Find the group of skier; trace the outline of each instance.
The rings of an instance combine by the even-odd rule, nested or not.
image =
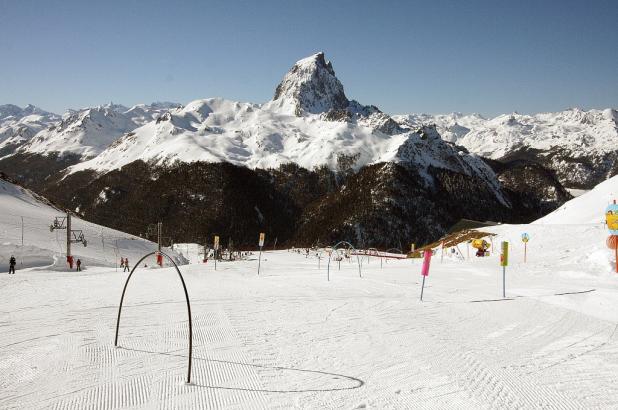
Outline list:
[[[9,260],[9,270],[8,274],[15,274],[16,260],[16,258],[12,254]],[[78,258],[76,262],[76,271],[82,271],[81,267],[82,263],[81,259]]]
[[[17,260],[14,255],[11,255],[11,257],[9,260],[9,275],[13,274],[14,276],[15,272],[15,265],[17,265]],[[81,272],[82,268],[82,260],[78,258],[76,262],[75,260],[75,264],[77,267],[77,272]]]
[[[9,260],[9,274],[15,274],[16,258],[12,254]],[[121,258],[121,268],[123,268],[123,272],[127,272],[130,271],[128,258]],[[76,269],[77,271],[81,271],[82,261],[79,259],[77,259],[76,264]]]

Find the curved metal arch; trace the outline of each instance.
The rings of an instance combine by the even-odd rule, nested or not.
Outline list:
[[[335,251],[338,255],[338,251],[337,250],[339,245],[343,244],[347,244],[350,248],[354,250],[357,257],[357,260],[359,272],[359,277],[362,278],[361,268],[361,264],[358,253],[357,249],[350,243],[346,241],[340,241],[331,248],[334,250],[330,253],[328,262],[327,271],[327,280],[330,281],[330,263],[332,255]]]
[[[191,309],[187,289],[182,275],[177,265],[170,256],[162,252],[155,251],[147,254],[138,261],[134,266],[126,280],[123,290],[120,302],[118,313],[114,346],[118,346],[118,340],[119,326],[123,302],[128,284],[135,270],[141,263],[144,260],[148,257],[155,255],[159,253],[167,258],[173,265],[177,272],[182,284],[186,299],[189,322],[189,355],[187,379],[187,383],[190,383],[191,379],[192,355],[192,324]]]

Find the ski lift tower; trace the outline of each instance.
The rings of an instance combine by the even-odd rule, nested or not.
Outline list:
[[[87,245],[87,241],[85,238],[82,230],[71,230],[71,215],[68,211],[65,217],[56,217],[53,222],[50,226],[50,233],[57,229],[65,230],[67,231],[66,242],[66,247],[67,261],[72,269],[73,263],[72,264],[71,246],[72,243],[82,243],[85,248]]]

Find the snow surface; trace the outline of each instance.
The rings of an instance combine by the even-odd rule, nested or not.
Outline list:
[[[177,105],[169,103],[154,103],[150,105],[141,104],[130,108],[110,103],[106,105],[87,108],[81,110],[69,112],[63,116],[62,121],[36,134],[25,146],[21,148],[19,152],[44,154],[57,153],[61,156],[74,153],[83,159],[92,158],[104,150],[121,136],[140,126],[157,119],[161,115]]]
[[[36,134],[55,122],[59,121],[60,117],[55,114],[47,112],[30,104],[24,108],[9,104],[5,105],[0,105],[0,149],[11,147],[17,147],[28,141]]]
[[[79,274],[20,268],[16,275],[0,275],[0,308],[3,312],[0,337],[0,409],[78,408],[442,408],[501,409],[510,408],[618,408],[618,275],[613,272],[612,252],[604,247],[606,231],[602,224],[493,226],[492,252],[503,239],[511,241],[510,264],[506,271],[507,300],[501,298],[501,270],[496,256],[468,259],[465,243],[453,254],[448,249],[442,262],[439,249],[433,260],[422,303],[419,299],[421,260],[361,259],[363,278],[359,278],[356,257],[331,266],[331,281],[326,280],[327,260],[286,251],[263,253],[260,276],[256,276],[257,260],[218,263],[216,272],[212,263],[181,266],[191,301],[194,334],[192,384],[185,384],[188,348],[188,320],[182,287],[175,272],[168,268],[137,271],[129,284],[121,319],[118,348],[113,347],[117,308],[126,275],[104,266]],[[521,232],[529,232],[528,262],[524,264]]]
[[[353,169],[378,162],[394,162],[414,165],[430,181],[427,170],[430,166],[447,169],[468,175],[474,175],[487,181],[500,198],[499,184],[492,170],[477,156],[464,153],[451,144],[444,142],[434,129],[427,128],[420,132],[409,131],[394,135],[388,135],[356,123],[327,121],[318,115],[296,116],[281,108],[278,99],[263,106],[218,99],[195,100],[182,108],[171,110],[158,121],[151,122],[122,137],[93,159],[80,163],[69,168],[70,173],[91,169],[103,173],[119,168],[137,160],[141,160],[159,165],[176,161],[189,162],[199,161],[214,162],[226,162],[252,168],[276,168],[283,164],[294,163],[310,170],[323,165],[337,171],[341,157],[353,157]]]
[[[609,108],[602,110],[584,110],[575,108],[557,112],[526,115],[516,113],[500,115],[494,118],[486,119],[477,114],[465,115],[458,113],[443,115],[411,114],[393,116],[395,120],[405,125],[416,126],[423,124],[436,124],[439,132],[446,140],[465,147],[470,151],[485,157],[498,159],[514,150],[525,147],[545,151],[557,148],[569,151],[571,156],[576,157],[613,152],[618,142],[618,110]]]
[[[204,246],[194,243],[176,243],[172,245],[172,249],[180,255],[190,263],[201,263],[204,258]],[[207,248],[208,252],[210,250]]]
[[[0,179],[0,270],[8,271],[8,262],[12,254],[17,258],[17,269],[32,268],[36,271],[66,270],[66,230],[49,231],[55,217],[61,217],[67,215],[43,199],[20,187]],[[76,217],[72,217],[72,230],[82,230],[87,240],[87,248],[80,243],[73,243],[71,249],[75,259],[80,258],[88,271],[91,266],[115,267],[120,257],[128,257],[130,262],[136,262],[143,255],[156,249],[156,244],[134,236],[84,221]],[[172,256],[180,262],[185,260],[171,251]],[[23,247],[22,244],[22,228],[23,230]]]
[[[604,213],[608,204],[615,200],[618,200],[618,176],[614,176],[598,185],[593,189],[567,202],[556,210],[535,222],[535,224],[582,224],[603,223],[605,218]]]
[[[324,121],[317,115],[300,117],[280,111],[276,105],[262,106],[219,99],[195,100],[182,109],[172,110],[162,121],[149,123],[124,136],[95,158],[72,167],[71,172],[87,169],[92,169],[103,172],[118,168],[139,159],[160,164],[177,160],[188,162],[198,161],[225,162],[256,168],[277,167],[281,164],[293,162],[310,169],[322,164],[336,168],[338,154],[348,155],[361,154],[355,165],[360,167],[392,152],[405,141],[407,134],[389,138],[384,135],[373,135],[373,129],[355,126],[345,122]]]

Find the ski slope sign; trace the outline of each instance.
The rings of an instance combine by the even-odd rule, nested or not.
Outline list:
[[[509,256],[509,243],[505,241],[504,240],[501,244],[500,266],[504,267],[508,266]]]
[[[607,227],[611,235],[618,235],[618,204],[612,203],[607,206],[605,214]]]

